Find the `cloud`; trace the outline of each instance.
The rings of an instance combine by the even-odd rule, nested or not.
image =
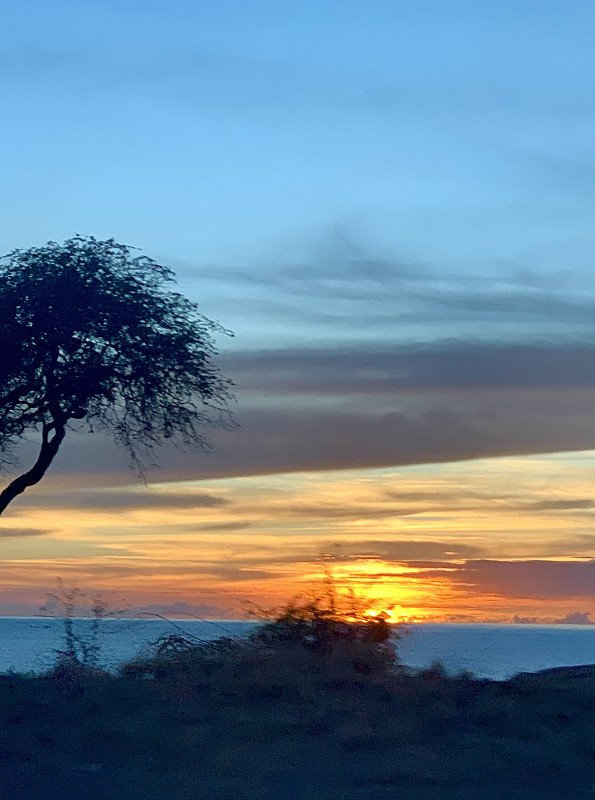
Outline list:
[[[209,434],[214,448],[208,453],[165,447],[155,452],[159,466],[148,473],[151,481],[185,480],[305,471],[365,468],[446,462],[489,457],[595,449],[595,411],[591,391],[550,393],[541,389],[529,392],[438,394],[421,393],[402,399],[395,397],[379,407],[368,397],[354,407],[345,407],[339,401],[314,407],[294,406],[290,398],[276,407],[245,409],[236,415],[241,428],[233,432],[212,430]],[[28,492],[7,511],[13,515],[26,506],[62,506],[65,501],[81,508],[222,507],[227,500],[196,493],[177,493],[153,495],[141,491],[70,494],[61,476],[86,485],[134,483],[135,477],[126,466],[126,459],[104,435],[68,437],[43,484]],[[57,487],[51,495],[46,490],[48,486]]]
[[[22,42],[20,47],[6,52],[2,63],[4,80],[41,79],[62,90],[79,91],[85,96],[85,87],[93,86],[98,91],[113,93],[115,89],[134,93],[152,91],[162,103],[175,101],[193,109],[202,111],[258,109],[268,111],[292,108],[300,111],[304,122],[308,123],[307,114],[322,109],[326,112],[381,111],[398,104],[418,105],[415,91],[402,89],[402,81],[393,81],[394,88],[381,92],[376,76],[350,76],[347,80],[332,70],[317,68],[308,58],[297,62],[283,54],[256,52],[219,52],[211,45],[206,49],[175,32],[173,43],[165,33],[170,21],[162,17],[155,27],[144,30],[141,47],[131,56],[135,43],[114,36],[114,25],[98,16],[94,24],[95,39],[90,47],[72,47],[70,42],[58,46],[45,42],[32,46]],[[134,14],[128,24],[137,29],[140,21]],[[128,14],[120,9],[118,26],[122,26],[122,16]],[[184,13],[185,19],[194,12],[189,7]],[[243,25],[254,23],[250,14]]]
[[[561,618],[554,621],[558,624],[570,624],[591,625],[595,624],[590,618],[590,612],[581,612],[577,611],[575,612],[570,612]]]
[[[582,561],[561,561],[531,560],[513,561],[480,559],[467,561],[463,564],[451,563],[410,563],[409,566],[417,566],[420,571],[416,574],[410,576],[422,581],[438,577],[442,578],[446,577],[450,583],[466,591],[472,591],[481,594],[491,594],[511,598],[543,599],[554,598],[595,597],[595,559]]]
[[[248,411],[238,415],[242,428],[230,437],[214,433],[215,450],[206,457],[201,467],[202,474],[214,476],[360,468],[443,462],[507,455],[585,450],[595,446],[595,410],[573,414],[539,409],[540,397],[504,398],[491,396],[484,398],[467,398],[436,400],[437,408],[417,411],[410,408],[416,402],[410,401],[406,410],[387,411],[330,409],[260,410]],[[429,404],[427,398],[420,398],[420,405]]]
[[[230,531],[245,530],[251,527],[253,523],[241,521],[232,522],[215,523],[200,525],[194,529],[198,532],[206,531],[211,532],[221,532]]]
[[[448,562],[453,559],[463,558],[468,559],[481,555],[482,549],[476,546],[463,543],[428,541],[402,540],[373,540],[347,543],[338,548],[338,558],[340,559],[343,553],[351,558],[358,559],[366,559],[371,557],[401,563],[429,559],[433,561],[444,560]]]
[[[248,530],[254,526],[254,521],[235,520],[230,521],[200,524],[183,522],[179,523],[173,522],[169,523],[165,526],[161,522],[156,526],[153,527],[153,531],[158,530],[160,534],[168,537],[168,541],[179,536],[186,537],[195,537],[198,535],[206,533],[222,533]]]
[[[237,415],[241,428],[233,433],[213,431],[211,437],[214,447],[209,453],[164,447],[157,454],[160,467],[151,471],[150,476],[153,481],[179,480],[313,470],[349,468],[472,458],[490,454],[499,449],[492,441],[492,436],[484,434],[462,414],[437,410],[410,416],[397,411],[380,414],[356,413],[329,413],[306,410],[272,410],[248,411]],[[194,494],[151,495],[147,493],[83,492],[78,496],[48,494],[41,487],[29,492],[9,511],[28,505],[53,507],[67,502],[82,508],[174,507],[178,502],[183,507],[224,505],[225,500]],[[91,483],[97,474],[102,482],[122,483],[122,473],[130,483],[135,479],[129,470],[113,471],[121,458],[115,446],[102,435],[80,435],[66,440],[52,467],[52,476],[60,473],[80,476],[86,472]],[[91,447],[95,456],[90,464],[89,454]]]
[[[556,499],[532,502],[517,506],[518,509],[522,509],[540,511],[563,511],[577,509],[590,509],[595,506],[595,502],[590,498],[577,498],[575,499]]]
[[[241,417],[242,427],[232,446],[237,470],[249,473],[335,469],[447,460],[449,452],[455,459],[475,457],[495,449],[490,436],[482,432],[462,414],[438,410],[409,416],[398,411],[379,414],[304,411],[292,413],[270,410],[249,412]],[[226,469],[226,459],[220,450],[209,455],[207,469]]]
[[[313,256],[293,264],[259,265],[255,269],[197,270],[192,273],[229,296],[228,283],[247,290],[233,293],[249,319],[254,312],[251,302],[282,304],[279,313],[303,333],[308,312],[332,326],[333,335],[298,346],[284,347],[267,333],[268,349],[230,349],[218,359],[224,371],[237,381],[239,431],[205,431],[215,448],[209,453],[165,447],[154,454],[161,467],[150,472],[152,482],[315,470],[377,467],[444,462],[495,456],[584,450],[595,447],[595,345],[591,321],[595,316],[595,287],[571,278],[510,270],[498,276],[450,274],[383,255],[375,256],[339,230],[325,249],[321,244]],[[71,431],[43,485],[63,473],[80,482],[84,474],[96,485],[134,481],[127,456],[104,435],[87,436]],[[88,508],[193,507],[192,496],[149,497],[147,492],[72,496],[69,505]],[[18,507],[55,503],[51,497],[35,489],[19,500]],[[468,337],[441,339],[437,334],[460,335],[457,319],[472,323]],[[35,445],[28,442],[21,451],[23,465],[34,461]],[[521,317],[530,328],[516,325]],[[210,501],[196,498],[197,507]],[[417,319],[422,328],[408,326]]]
[[[595,598],[595,559],[579,561],[517,560],[469,559],[463,562],[450,560],[407,560],[398,558],[394,561],[411,569],[405,574],[408,582],[414,581],[422,586],[436,581],[447,585],[459,595],[471,598],[477,597],[479,602],[486,596],[511,601],[527,600],[534,603],[550,600]],[[395,581],[395,572],[386,568],[385,564],[379,564],[379,570],[350,571],[350,579],[371,586],[382,580]]]
[[[583,612],[578,611],[567,613],[563,618],[547,618],[532,616],[525,616],[514,614],[512,621],[515,624],[558,624],[581,625],[594,625],[595,623],[590,618],[590,612]]]
[[[139,490],[123,491],[116,489],[112,491],[75,491],[64,493],[32,492],[23,497],[23,504],[31,508],[61,508],[65,507],[91,511],[99,511],[107,513],[117,513],[125,511],[149,509],[153,510],[218,508],[229,505],[230,500],[203,492],[192,491],[182,492],[157,492],[139,487]]]
[[[242,568],[231,568],[223,566],[217,566],[211,565],[201,570],[205,573],[225,582],[231,583],[235,583],[255,581],[265,581],[278,578],[283,577],[283,573],[273,571],[264,569]]]
[[[595,388],[595,345],[571,344],[564,346],[530,345],[452,341],[415,346],[403,345],[386,346],[379,343],[375,348],[362,346],[327,348],[286,349],[245,352],[235,355],[226,355],[220,359],[223,369],[233,376],[240,390],[293,396],[303,394],[343,396],[356,394],[377,395],[483,389]]]
[[[396,350],[408,344],[446,340],[508,343],[512,345],[581,345],[593,343],[592,321],[595,311],[595,284],[578,263],[577,271],[545,268],[532,269],[514,264],[480,265],[466,271],[418,261],[376,249],[358,241],[351,225],[339,225],[317,242],[303,243],[292,261],[280,259],[247,267],[183,268],[183,276],[214,298],[221,297],[221,307],[232,328],[237,317],[240,331],[246,327],[246,319],[259,318],[263,329],[262,341],[271,342],[262,320],[283,319],[283,340],[279,336],[272,347],[281,347],[288,339],[335,344],[354,341],[355,328],[358,342],[386,343]],[[237,287],[230,295],[229,285]]]
[[[557,538],[554,542],[550,541],[541,543],[535,542],[529,551],[532,556],[549,558],[562,557],[568,558],[575,557],[586,557],[595,555],[595,534],[571,535],[566,535]],[[571,514],[574,518],[579,517],[580,512]],[[589,524],[593,518],[589,515]]]
[[[410,516],[428,509],[423,508],[405,508],[394,505],[388,506],[371,502],[366,505],[362,503],[337,503],[321,501],[317,503],[306,503],[298,501],[290,502],[285,505],[275,504],[269,513],[274,513],[276,518],[291,519],[346,520],[380,520],[388,518]]]
[[[269,304],[286,321],[295,345],[286,347],[270,335],[270,316],[266,318],[266,349],[253,349],[239,339],[217,360],[237,384],[239,431],[204,431],[215,445],[212,454],[166,447],[154,453],[160,467],[148,475],[154,481],[443,462],[494,456],[584,450],[595,446],[595,340],[592,323],[595,316],[595,289],[591,279],[504,268],[499,275],[452,273],[384,254],[374,254],[339,227],[329,241],[319,243],[293,263],[256,264],[254,268],[186,269],[186,277],[206,282],[207,291],[218,291],[249,320],[261,319],[261,303]],[[61,473],[80,479],[85,473],[95,485],[134,481],[126,453],[117,449],[106,436],[70,433],[44,483]],[[71,498],[90,507],[193,507],[191,497],[142,498],[140,493]],[[35,489],[18,505],[52,503]],[[35,447],[31,442],[22,448],[22,464],[34,461]],[[322,328],[313,328],[308,342],[303,341],[310,313]]]
[[[46,536],[52,533],[54,531],[47,529],[27,528],[10,527],[12,528],[5,528],[0,530],[0,539],[17,538],[17,539],[21,538]]]

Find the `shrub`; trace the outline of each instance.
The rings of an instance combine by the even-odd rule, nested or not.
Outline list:
[[[176,633],[162,637],[154,643],[154,653],[148,657],[139,657],[120,668],[121,674],[131,677],[151,677],[166,679],[184,676],[202,684],[216,674],[219,680],[276,681],[282,676],[291,683],[301,675],[300,681],[307,675],[323,675],[326,682],[348,683],[367,675],[379,675],[393,669],[398,662],[395,644],[401,630],[389,625],[387,613],[369,614],[372,603],[357,597],[352,591],[340,595],[331,572],[327,570],[322,590],[319,595],[303,600],[296,599],[277,611],[252,607],[249,612],[252,617],[262,620],[262,624],[246,638],[223,637],[212,641],[197,639],[179,628]]]
[[[391,650],[392,659],[396,660],[395,642],[400,636],[400,631],[388,623],[388,613],[371,614],[372,602],[359,597],[352,590],[340,595],[333,574],[327,569],[325,574],[322,592],[312,598],[304,600],[296,599],[277,611],[265,611],[256,607],[250,610],[251,615],[266,620],[264,624],[250,636],[250,640],[270,647],[284,643],[298,644],[324,655],[338,646],[344,648],[349,644],[369,645],[373,649],[378,646],[381,652]]]

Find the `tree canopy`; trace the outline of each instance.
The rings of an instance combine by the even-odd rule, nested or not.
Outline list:
[[[205,447],[209,445],[202,432],[205,425],[230,425],[231,381],[223,376],[215,364],[214,333],[229,333],[199,313],[195,304],[171,288],[175,278],[170,269],[111,239],[106,241],[77,236],[59,244],[51,241],[42,247],[13,251],[0,259],[0,463],[14,464],[14,447],[31,431],[40,436],[39,454],[34,466],[11,481],[0,494],[0,514],[18,494],[42,479],[73,422],[91,431],[108,431],[129,453],[133,463],[141,473],[148,465],[152,449],[167,440]]]

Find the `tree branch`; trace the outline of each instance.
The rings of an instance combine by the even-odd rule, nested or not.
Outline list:
[[[44,423],[42,433],[42,442],[39,455],[34,465],[26,472],[14,479],[0,494],[0,516],[14,498],[23,492],[29,487],[36,484],[42,479],[53,460],[65,436],[65,419],[55,420],[51,423]]]

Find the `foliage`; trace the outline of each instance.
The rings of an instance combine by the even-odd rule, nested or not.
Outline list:
[[[93,671],[98,670],[101,653],[100,636],[101,621],[108,617],[117,616],[121,611],[110,606],[105,598],[97,594],[90,596],[77,587],[67,587],[59,578],[57,592],[48,594],[48,599],[40,608],[41,612],[61,620],[63,626],[64,648],[56,651],[57,661],[52,673],[57,675],[75,672],[81,668]],[[76,612],[83,607],[91,612],[91,623],[88,634],[82,634],[76,625]]]
[[[342,594],[328,564],[325,569],[322,590],[312,597],[295,599],[278,611],[267,611],[253,606],[250,610],[251,615],[268,621],[252,635],[252,639],[269,645],[282,642],[299,643],[318,652],[326,652],[334,646],[352,642],[386,645],[391,640],[396,640],[399,636],[398,630],[387,622],[388,615],[383,612],[376,614],[372,613],[373,602],[360,597],[350,588]]]
[[[202,431],[204,424],[232,425],[228,407],[231,385],[214,364],[214,333],[228,332],[199,313],[195,304],[171,289],[174,274],[167,268],[113,240],[103,241],[77,236],[61,244],[50,242],[43,247],[14,251],[0,259],[0,454],[5,464],[11,462],[15,445],[30,431],[42,432],[39,458],[30,470],[14,480],[0,495],[0,513],[20,493],[41,479],[58,451],[69,425],[76,424],[89,431],[108,431],[127,451],[140,474],[150,465],[153,448],[166,440],[207,447]]]
[[[322,652],[333,646],[343,642],[364,642],[381,644],[387,642],[391,636],[391,630],[384,615],[355,620],[346,618],[340,613],[314,600],[302,604],[295,602],[290,604],[280,612],[276,619],[266,623],[252,635],[252,639],[269,645],[280,642],[298,643],[317,651]]]

